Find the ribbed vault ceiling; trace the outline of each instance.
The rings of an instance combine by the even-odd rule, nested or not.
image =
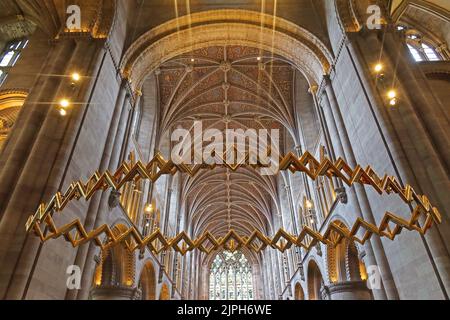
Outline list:
[[[160,137],[178,127],[193,131],[194,121],[201,120],[205,129],[211,128],[223,131],[227,129],[280,129],[281,149],[285,141],[283,134],[294,134],[295,122],[293,114],[294,70],[288,61],[271,53],[254,48],[239,46],[217,46],[195,51],[173,59],[164,64],[156,71],[162,112]],[[187,179],[183,186],[183,199],[194,234],[201,234],[207,230],[218,236],[225,235],[231,228],[243,235],[249,235],[255,228],[270,233],[271,215],[279,212],[276,179],[272,177],[262,176],[252,168],[242,169],[235,173],[223,167],[212,171],[206,171],[193,178]]]

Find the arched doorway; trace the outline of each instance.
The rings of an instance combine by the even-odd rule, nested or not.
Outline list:
[[[303,289],[300,283],[297,283],[295,287],[295,297],[294,295],[295,300],[304,300],[305,298]]]
[[[322,297],[321,290],[324,284],[322,275],[320,270],[318,266],[315,261],[311,261],[309,264],[308,269],[308,296],[309,300],[322,300]]]
[[[142,292],[142,300],[155,300],[156,298],[156,278],[155,271],[153,265],[149,260],[145,265],[142,271],[139,283],[139,286]]]

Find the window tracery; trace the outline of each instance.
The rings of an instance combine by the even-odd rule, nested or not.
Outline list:
[[[434,44],[432,40],[428,39],[425,35],[418,31],[410,28],[404,25],[398,25],[397,30],[405,33],[406,37],[406,44],[409,51],[412,56],[416,62],[431,61],[440,61],[445,60],[445,50],[442,46]]]
[[[210,300],[254,300],[253,278],[251,265],[243,253],[239,251],[233,252],[226,251],[217,255],[210,269]]]
[[[0,87],[6,79],[9,71],[17,62],[22,52],[28,45],[28,40],[24,39],[19,39],[21,40],[16,40],[11,42],[6,46],[4,50],[0,55]]]

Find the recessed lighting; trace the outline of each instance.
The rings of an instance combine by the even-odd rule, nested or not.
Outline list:
[[[257,59],[257,61],[261,61],[262,59],[262,57],[258,56]]]
[[[67,111],[64,109],[60,109],[59,112],[61,116],[66,116],[67,115]]]
[[[191,58],[191,62],[194,63],[195,61],[195,59],[193,58]]]
[[[60,102],[60,106],[64,108],[66,108],[70,106],[70,104],[69,100],[65,99],[62,99]]]
[[[396,106],[397,104],[397,98],[392,98],[389,103],[391,106]]]

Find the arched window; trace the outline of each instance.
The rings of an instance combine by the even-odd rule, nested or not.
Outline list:
[[[418,50],[413,46],[409,44],[407,44],[409,50],[411,54],[415,60],[416,62],[420,62],[424,60],[423,59]]]
[[[24,39],[20,40],[16,40],[10,43],[6,46],[4,51],[0,55],[0,86],[2,85],[6,78],[10,69],[15,65],[19,58],[23,49],[25,49],[28,44],[28,40]]]
[[[397,25],[397,31],[405,32],[406,36],[406,43],[409,51],[412,56],[416,62],[429,61],[439,61],[444,60],[444,57],[440,54],[436,48],[429,39],[425,39],[425,37],[419,32],[413,29],[411,29],[403,25]]]
[[[434,49],[430,46],[424,43],[422,43],[422,45],[423,51],[425,55],[429,61],[438,61],[442,60],[440,58]]]
[[[234,252],[224,251],[223,253],[219,253],[212,264],[210,270],[210,300],[254,300],[254,295],[252,269],[246,257],[239,251]]]

